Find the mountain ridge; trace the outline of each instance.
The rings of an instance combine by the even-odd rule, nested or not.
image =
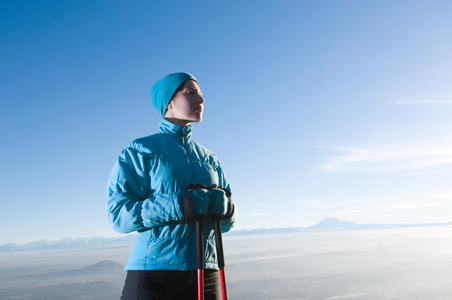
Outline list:
[[[131,246],[135,238],[135,234],[129,234],[124,236],[113,238],[98,237],[90,238],[67,238],[55,241],[50,241],[43,239],[20,245],[13,243],[9,243],[0,245],[0,253],[5,252],[20,252],[25,251],[79,249],[110,247],[126,247]],[[438,223],[397,224],[371,224],[373,223],[359,224],[343,220],[333,217],[325,219],[318,223],[311,226],[305,227],[266,228],[234,230],[228,233],[228,236],[255,235],[264,234],[298,233],[305,232],[335,231],[340,230],[375,229],[382,228],[411,227],[426,226],[452,225],[452,222]]]

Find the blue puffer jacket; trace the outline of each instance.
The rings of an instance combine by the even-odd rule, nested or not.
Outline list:
[[[191,126],[181,127],[163,119],[156,134],[133,141],[122,151],[112,170],[109,180],[107,210],[110,223],[115,230],[121,233],[138,232],[125,270],[196,270],[196,250],[195,227],[193,223],[186,223],[184,213],[184,190],[189,184],[198,183],[207,186],[216,184],[230,190],[230,186],[225,177],[219,162],[213,153],[191,139]],[[207,214],[204,218],[205,256],[205,265],[207,269],[218,269],[212,219]],[[235,206],[230,216],[220,222],[223,233],[231,229],[236,218]]]

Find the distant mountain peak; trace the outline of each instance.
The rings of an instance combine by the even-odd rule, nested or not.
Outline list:
[[[309,227],[308,228],[312,230],[333,230],[350,229],[357,228],[361,225],[347,221],[343,221],[339,219],[334,217],[330,217],[323,220],[319,223]]]
[[[97,271],[95,272],[102,271],[112,270],[121,269],[122,271],[123,266],[120,264],[114,261],[110,260],[104,260],[92,265],[81,270],[86,271]]]

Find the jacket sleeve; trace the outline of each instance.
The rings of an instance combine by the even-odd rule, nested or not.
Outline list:
[[[227,232],[232,229],[235,224],[237,217],[237,210],[235,205],[232,200],[232,196],[231,195],[230,202],[232,206],[231,211],[231,213],[227,216],[221,220],[221,231],[223,232]],[[227,180],[221,166],[221,164],[218,169],[218,172],[219,182],[222,187],[228,190],[232,193],[230,186],[230,185]]]
[[[148,192],[149,180],[146,169],[146,157],[133,148],[126,148],[120,155],[115,163],[110,175],[107,194],[108,194],[107,209],[108,218],[111,225],[117,232],[124,233],[129,233],[135,231],[143,231],[153,227],[160,226],[171,222],[180,221],[184,219],[181,193],[174,193],[160,194]]]

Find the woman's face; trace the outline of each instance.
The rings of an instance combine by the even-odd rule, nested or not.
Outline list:
[[[182,90],[176,93],[168,105],[164,118],[179,126],[185,126],[193,122],[200,122],[202,119],[203,110],[203,106],[204,100],[197,81],[189,80],[184,82]]]

